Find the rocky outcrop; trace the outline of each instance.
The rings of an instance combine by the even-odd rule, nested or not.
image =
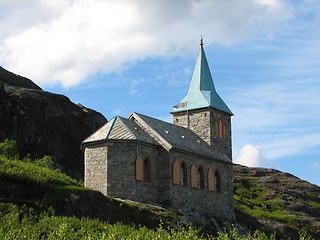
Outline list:
[[[16,140],[19,152],[22,156],[28,154],[34,157],[41,157],[45,155],[51,155],[54,161],[61,170],[71,176],[77,179],[83,179],[83,155],[80,149],[81,142],[93,132],[106,123],[106,119],[103,115],[80,104],[76,105],[65,96],[44,91],[30,80],[10,72],[0,66],[0,142],[7,138]]]
[[[312,235],[316,239],[320,239],[320,187],[298,178],[291,174],[282,172],[274,169],[264,168],[251,168],[235,164],[233,168],[234,174],[234,185],[235,213],[237,222],[245,226],[251,231],[255,229],[264,229],[270,232],[276,231],[279,238],[288,239],[299,239],[299,231],[304,229]]]

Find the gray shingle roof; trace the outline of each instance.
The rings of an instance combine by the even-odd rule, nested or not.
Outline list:
[[[204,141],[196,134],[189,129],[166,122],[144,115],[136,113],[132,113],[129,117],[129,119],[117,116],[112,119],[106,124],[82,142],[82,145],[108,140],[112,140],[137,141],[158,146],[161,146],[168,151],[173,150],[182,151],[190,154],[194,154],[221,161],[231,163],[231,160],[224,155],[216,151]]]
[[[81,143],[84,144],[92,142],[96,142],[106,140],[136,140],[140,142],[143,142],[151,144],[158,145],[158,143],[153,139],[135,123],[128,119],[122,117],[116,116],[90,136]]]
[[[193,154],[201,155],[207,157],[222,161],[231,163],[231,160],[224,155],[216,151],[203,140],[199,136],[189,129],[182,127],[166,122],[144,115],[136,113],[132,113],[129,117],[131,119],[135,119],[135,122],[139,125],[146,131],[161,145],[169,151],[171,149],[179,150]]]

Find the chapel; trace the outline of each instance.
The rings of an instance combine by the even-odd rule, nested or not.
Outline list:
[[[231,125],[232,112],[218,94],[215,88],[201,38],[200,49],[188,92],[184,98],[172,108],[173,124],[148,116],[133,111],[127,118],[116,116],[98,130],[83,141],[81,146],[84,153],[85,168],[84,179],[85,186],[99,191],[106,195],[147,203],[153,203],[166,205],[176,209],[198,212],[209,217],[218,217],[230,220],[234,218],[233,199],[232,164]]]

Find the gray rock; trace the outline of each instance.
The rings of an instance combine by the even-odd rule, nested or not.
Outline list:
[[[83,155],[80,149],[81,141],[107,122],[106,118],[102,114],[81,105],[77,105],[72,102],[65,96],[44,91],[30,80],[12,73],[0,67],[0,142],[7,138],[16,140],[18,149],[21,156],[30,155],[39,158],[48,155],[52,156],[55,163],[62,171],[77,179],[83,179]]]

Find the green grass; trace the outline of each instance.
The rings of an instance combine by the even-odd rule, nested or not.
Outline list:
[[[235,208],[257,219],[261,223],[263,223],[266,231],[272,231],[274,223],[280,223],[298,232],[302,229],[305,229],[310,232],[318,232],[318,230],[313,229],[314,227],[310,226],[303,217],[298,214],[294,211],[287,208],[281,200],[277,198],[273,198],[271,199],[268,197],[270,193],[268,189],[257,187],[258,186],[259,177],[246,176],[247,179],[235,180],[234,185],[234,198]],[[307,204],[313,207],[313,211],[318,211],[320,204],[317,202],[308,199]]]
[[[266,200],[266,196],[268,196],[269,192],[267,189],[263,189],[256,186],[255,181],[258,181],[253,177],[247,179],[247,181],[243,182],[235,182],[234,186],[235,192],[234,197],[235,203],[235,207],[248,214],[260,220],[267,219],[276,221],[292,225],[296,222],[299,221],[299,217],[290,215],[281,203],[274,199]]]
[[[15,152],[10,150],[15,145],[8,141],[4,144],[7,155],[0,155],[0,239],[124,239],[189,239],[242,240],[246,239],[259,240],[275,239],[273,234],[269,236],[257,230],[251,237],[240,237],[235,231],[219,233],[217,237],[200,235],[200,230],[188,225],[180,225],[178,216],[175,212],[130,201],[120,201],[113,198],[103,196],[97,192],[82,186],[82,184],[57,170],[53,169],[51,158],[34,159],[26,158],[20,160]],[[267,193],[264,189],[255,188],[248,181],[244,187],[239,183],[235,183],[235,200],[236,206],[253,215],[262,218],[281,218],[282,213],[276,202],[268,201],[272,206],[269,213],[258,207]],[[107,206],[107,211],[100,214],[112,216],[107,223],[101,219],[91,219],[77,212],[64,212],[64,208],[67,204],[72,205],[69,200],[70,195],[84,198],[83,208],[87,206],[87,198],[95,204],[102,203],[103,206]],[[316,202],[309,203],[318,206]],[[92,199],[92,195],[97,198]],[[306,237],[302,239],[312,239]]]
[[[56,216],[52,213],[37,213],[32,209],[25,206],[19,206],[12,204],[8,204],[0,203],[0,236],[4,239],[10,240],[21,239],[46,239],[50,240],[71,239],[108,239],[112,240],[119,239],[156,239],[161,240],[165,239],[178,240],[200,240],[204,239],[213,240],[244,240],[248,239],[257,240],[275,240],[275,234],[269,236],[256,230],[253,235],[246,237],[241,236],[233,229],[230,233],[224,232],[220,232],[217,237],[209,236],[204,236],[199,233],[199,229],[196,229],[190,225],[188,226],[180,226],[165,228],[161,224],[154,230],[141,226],[137,228],[131,225],[126,225],[122,223],[109,224],[95,219]]]
[[[70,185],[70,184],[80,186],[81,184],[67,175],[63,174],[58,170],[54,170],[44,167],[39,166],[31,162],[25,162],[18,160],[12,160],[8,159],[4,156],[0,156],[0,174],[2,179],[5,180],[17,182],[31,183],[35,185],[57,184],[61,184]]]

